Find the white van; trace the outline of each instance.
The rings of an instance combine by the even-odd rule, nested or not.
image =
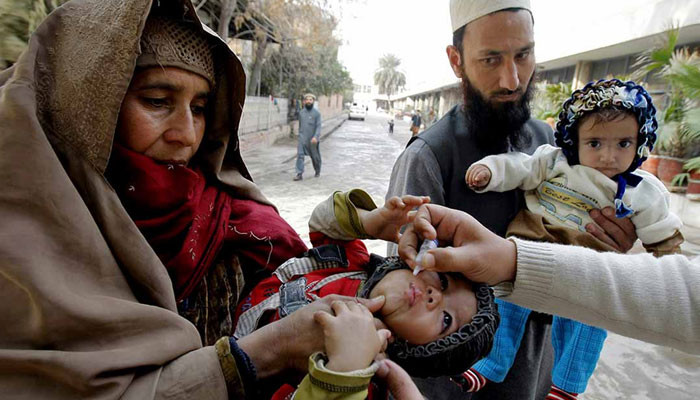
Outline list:
[[[364,121],[366,117],[367,112],[367,108],[364,106],[354,102],[350,109],[349,118],[350,119],[358,119]]]

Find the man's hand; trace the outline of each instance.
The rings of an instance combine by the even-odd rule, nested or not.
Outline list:
[[[318,139],[316,137],[312,137],[311,139],[311,143],[314,144],[318,143]]]
[[[387,341],[391,334],[387,329],[376,330],[373,315],[365,306],[355,301],[336,301],[331,304],[334,315],[318,310],[314,315],[314,319],[323,329],[326,353],[329,360],[326,368],[338,372],[347,372],[367,368],[381,350],[386,349]]]
[[[395,196],[386,201],[384,205],[371,211],[359,210],[359,218],[366,233],[371,236],[378,239],[395,242],[399,241],[401,227],[409,222],[408,213],[415,208],[430,201],[429,196],[419,196],[405,195],[401,197]]]
[[[516,251],[515,244],[494,234],[469,215],[463,212],[432,204],[427,204],[420,207],[413,218],[413,224],[408,226],[399,243],[399,255],[414,269],[419,243],[424,239],[438,239],[442,245],[448,244],[455,247],[430,249],[421,260],[422,269],[447,272],[460,272],[472,281],[493,284],[515,279]]]
[[[595,222],[595,224],[591,223],[585,226],[587,231],[600,240],[613,247],[621,253],[625,253],[631,249],[637,239],[635,226],[629,218],[615,218],[615,210],[611,207],[607,207],[602,210],[595,209],[590,212],[590,216]]]
[[[238,346],[248,354],[256,368],[258,377],[263,378],[278,374],[287,369],[294,369],[305,372],[308,368],[308,357],[315,352],[324,350],[324,341],[323,328],[315,320],[314,315],[318,312],[332,313],[331,304],[335,301],[357,301],[364,305],[372,313],[378,311],[384,304],[384,296],[373,299],[366,299],[335,295],[330,295],[307,305],[286,317],[265,326],[238,340]]]
[[[468,186],[473,189],[481,189],[487,186],[490,181],[492,174],[489,168],[482,164],[473,164],[468,170],[465,177],[465,180]]]

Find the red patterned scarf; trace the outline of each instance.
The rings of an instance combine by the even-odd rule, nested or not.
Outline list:
[[[204,174],[199,169],[192,169],[185,166],[159,163],[150,158],[115,144],[106,174],[129,214],[166,267],[172,279],[177,299],[186,298],[213,264],[223,246],[231,246],[239,257],[242,265],[271,271],[288,259],[301,254],[308,249],[296,232],[279,215],[273,207],[244,199],[236,199],[219,188],[207,184]]]

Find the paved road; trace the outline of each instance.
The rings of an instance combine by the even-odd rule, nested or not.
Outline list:
[[[401,120],[396,123],[393,136],[388,133],[388,116],[381,114],[367,116],[365,121],[349,120],[321,142],[322,166],[321,176],[316,179],[308,156],[303,181],[293,182],[295,159],[291,159],[296,153],[296,140],[285,138],[269,148],[246,152],[243,156],[255,181],[272,202],[277,206],[281,214],[301,235],[308,245],[308,219],[314,207],[337,190],[345,191],[354,188],[361,188],[372,194],[378,204],[382,204],[386,192],[393,164],[410,137],[409,124]],[[372,252],[385,255],[385,245],[378,241],[366,241]]]
[[[308,245],[308,218],[315,205],[325,199],[334,191],[360,187],[371,193],[378,204],[382,204],[393,163],[410,137],[407,122],[398,121],[393,135],[388,134],[387,117],[382,115],[369,115],[366,121],[347,121],[321,143],[323,166],[321,177],[313,179],[313,171],[308,158],[304,181],[292,182],[294,174],[294,160],[287,161],[296,153],[296,142],[287,138],[268,148],[246,152],[244,158],[255,180],[272,202],[278,207],[281,214],[302,236]],[[587,390],[580,399],[641,399],[688,400],[700,398],[700,357],[610,334],[606,342],[599,364]],[[366,241],[370,251],[385,255],[385,245],[379,241]]]

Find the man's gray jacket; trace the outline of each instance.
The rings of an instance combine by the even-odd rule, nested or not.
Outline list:
[[[320,112],[314,108],[307,110],[304,106],[299,114],[299,135],[300,141],[309,142],[314,137],[318,140],[320,140],[322,121]]]

